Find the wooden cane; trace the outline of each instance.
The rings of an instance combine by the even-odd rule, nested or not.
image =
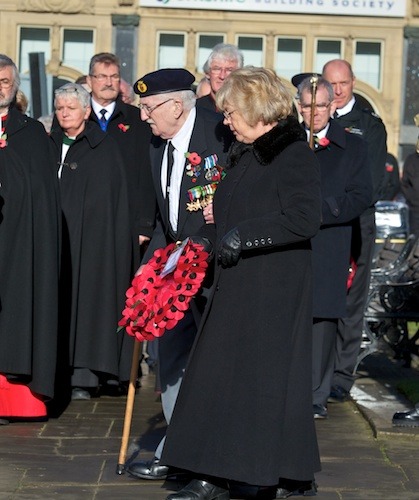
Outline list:
[[[136,384],[138,376],[138,372],[140,353],[140,348],[142,344],[140,341],[135,340],[134,345],[131,370],[126,405],[123,430],[120,450],[116,473],[121,476],[125,471],[125,465],[129,439],[131,426],[134,403],[135,398]]]
[[[309,145],[311,149],[314,149],[314,118],[316,102],[316,97],[317,87],[318,77],[314,75],[310,78],[310,83],[312,87],[311,106],[310,124],[310,128]]]

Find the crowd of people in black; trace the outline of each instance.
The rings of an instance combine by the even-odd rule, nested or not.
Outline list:
[[[349,63],[341,59],[329,60],[320,73],[294,75],[295,96],[272,70],[243,65],[243,54],[232,44],[215,45],[203,68],[206,77],[194,91],[195,76],[183,68],[160,69],[142,76],[131,86],[121,79],[119,59],[112,53],[97,53],[91,60],[88,75],[77,83],[67,83],[54,92],[54,115],[46,130],[40,122],[27,116],[18,104],[19,72],[9,56],[0,55],[0,423],[45,418],[58,414],[70,401],[126,394],[131,366],[134,338],[116,329],[132,277],[140,275],[155,251],[188,238],[208,251],[210,272],[200,292],[177,325],[153,342],[163,412],[168,426],[152,460],[131,463],[126,469],[133,477],[152,480],[170,477],[171,470],[182,471],[191,480],[185,488],[166,497],[170,500],[228,500],[230,482],[247,483],[272,491],[272,498],[316,494],[315,473],[321,469],[314,420],[328,418],[328,404],[348,400],[362,337],[362,324],[375,245],[375,202],[403,196],[410,209],[410,228],[416,235],[419,225],[419,150],[406,159],[400,183],[397,159],[388,153],[386,127],[370,106],[354,90],[356,80]],[[397,414],[396,421],[419,423],[419,410]]]

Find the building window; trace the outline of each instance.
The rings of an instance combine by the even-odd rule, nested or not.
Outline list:
[[[276,57],[275,62],[275,72],[281,77],[287,78],[289,81],[294,75],[302,72],[303,62],[303,40],[298,38],[278,38],[277,41]]]
[[[224,36],[222,35],[198,34],[198,39],[197,58],[196,67],[196,72],[200,73],[203,72],[203,67],[211,52],[214,46],[220,43],[224,43]]]
[[[94,31],[90,30],[64,29],[63,36],[63,51],[62,60],[64,65],[77,69],[84,74],[88,74],[90,59],[94,55],[93,32]]]
[[[185,34],[177,33],[159,33],[157,69],[181,67],[185,67],[186,63]]]
[[[381,59],[382,55],[381,54],[382,50],[380,42],[356,41],[355,46],[355,53],[353,63],[353,70],[356,78],[369,84],[377,89],[381,89],[381,70],[382,64]]]
[[[342,42],[339,40],[317,40],[317,45],[315,57],[314,71],[321,73],[323,67],[325,63],[333,59],[338,59],[342,58]]]
[[[237,45],[242,52],[244,57],[244,65],[252,65],[258,67],[264,66],[264,56],[263,52],[264,44],[264,39],[261,37],[242,36],[238,36],[237,41]]]
[[[406,53],[406,63],[404,71],[404,75],[405,85],[403,90],[404,96],[403,121],[403,125],[411,126],[413,127],[415,123],[415,116],[419,111],[418,107],[419,85],[419,38],[408,32],[407,44],[405,49]],[[412,27],[412,31],[417,29]]]
[[[51,57],[50,32],[49,28],[38,28],[20,27],[20,34],[19,57],[19,70],[21,74],[29,73],[29,53],[44,53],[45,64],[47,64]]]

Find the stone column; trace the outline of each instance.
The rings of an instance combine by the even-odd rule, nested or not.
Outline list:
[[[112,24],[114,28],[115,54],[119,57],[121,64],[121,77],[131,84],[136,77],[136,70],[135,63],[137,59],[138,43],[138,29],[140,20],[140,16],[136,15],[124,15],[112,14]]]

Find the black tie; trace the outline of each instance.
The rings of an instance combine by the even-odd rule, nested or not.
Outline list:
[[[174,162],[174,158],[173,153],[175,149],[171,141],[168,141],[167,146],[167,164],[166,171],[167,175],[166,186],[166,196],[165,200],[167,220],[168,220],[169,233],[173,232],[172,231],[170,220],[170,188],[171,176]]]
[[[335,119],[339,117],[338,113],[337,112],[336,110],[333,115],[334,120]]]
[[[99,120],[100,125],[103,131],[106,131],[107,125],[107,121],[105,117],[107,112],[107,110],[105,109],[101,109],[100,112],[101,116]]]

